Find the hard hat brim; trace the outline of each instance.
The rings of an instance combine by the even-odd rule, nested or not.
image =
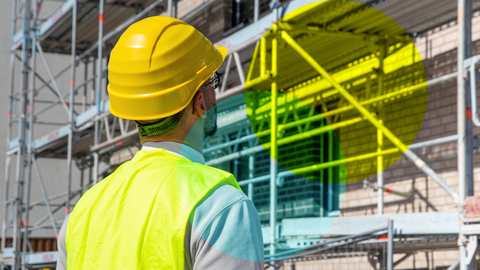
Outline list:
[[[223,59],[222,63],[225,60],[228,50],[226,47],[215,45],[215,48],[219,51],[222,56],[222,61]]]

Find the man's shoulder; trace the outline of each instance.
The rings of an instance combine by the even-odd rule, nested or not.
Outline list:
[[[251,200],[240,190],[234,187],[227,185],[222,185],[209,194],[207,198],[197,205],[194,212],[194,217],[192,227],[192,236],[191,247],[192,253],[198,260],[193,260],[199,269],[204,269],[213,262],[216,266],[212,269],[222,269],[218,266],[227,263],[231,265],[235,265],[234,269],[245,269],[239,265],[260,262],[263,266],[263,240],[261,227],[257,211]],[[260,268],[250,267],[249,269],[258,269]]]
[[[194,211],[193,224],[194,228],[200,233],[209,227],[210,223],[221,215],[226,214],[233,208],[245,208],[248,204],[252,204],[251,200],[240,190],[233,186],[226,184],[222,184],[215,189],[203,200],[197,204]]]

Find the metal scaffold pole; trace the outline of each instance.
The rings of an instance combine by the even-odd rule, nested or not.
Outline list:
[[[387,235],[388,239],[387,248],[387,270],[393,270],[393,255],[394,231],[394,221],[391,219],[389,219],[388,222],[388,231]]]
[[[255,155],[252,155],[250,156],[249,157],[249,164],[248,169],[249,167],[249,179],[253,179],[254,177]],[[253,201],[254,192],[253,187],[254,189],[254,185],[255,184],[251,183],[249,184],[248,185],[248,198]]]
[[[10,205],[9,198],[9,182],[11,155],[7,153],[5,162],[4,189],[3,215],[2,218],[2,229],[1,248],[2,252],[6,246],[6,240],[8,225],[7,219],[9,206]],[[12,114],[14,100],[13,96],[14,90],[15,66],[15,54],[11,51],[10,64],[10,73],[9,96],[8,123],[7,127],[6,138],[7,145],[11,140],[12,133],[13,113]],[[14,0],[12,6],[12,38],[16,30],[16,24],[17,2],[18,1]],[[0,264],[1,267],[5,266],[3,260]],[[11,46],[14,45],[12,41]]]
[[[33,23],[31,49],[32,66],[31,77],[31,89],[28,94],[28,99],[30,114],[29,112],[28,127],[28,132],[27,155],[27,175],[26,179],[27,183],[26,198],[26,205],[29,206],[30,204],[31,183],[32,167],[32,163],[31,161],[34,154],[32,148],[33,137],[34,117],[35,80],[36,64],[36,37],[35,33],[37,28],[37,22],[39,7],[37,1],[34,1],[33,16]],[[29,220],[30,208],[25,206],[25,217],[24,221],[25,225],[25,231],[23,239],[23,246],[22,248],[24,252],[22,254],[22,268],[25,269],[25,265],[26,259],[28,239],[29,229]]]
[[[12,207],[12,211],[14,211],[13,227],[13,258],[12,269],[17,270],[25,263],[22,259],[21,254],[22,249],[21,244],[22,233],[27,233],[27,229],[24,227],[22,211],[23,205],[25,176],[24,175],[24,154],[26,145],[25,142],[27,101],[28,85],[28,79],[29,70],[28,66],[29,58],[28,49],[31,44],[30,35],[31,12],[30,7],[30,0],[24,0],[23,5],[23,24],[22,28],[23,34],[21,63],[21,73],[20,80],[21,86],[19,95],[20,97],[20,114],[18,117],[18,134],[19,146],[16,152],[17,157],[16,164],[16,175],[15,179],[16,185],[16,192]]]
[[[383,41],[379,46],[380,53],[379,57],[378,80],[378,91],[377,95],[379,96],[383,95],[384,81],[384,62],[386,51],[386,45]],[[383,187],[384,183],[383,163],[384,159],[383,155],[379,155],[377,158],[377,183],[378,187]],[[378,189],[378,198],[377,207],[378,215],[383,215],[384,211],[384,198],[383,189]],[[383,147],[383,134],[381,130],[377,128],[377,145],[378,143],[377,151],[382,153]],[[383,103],[379,103],[378,107],[377,116],[381,124],[383,124]]]
[[[459,197],[458,204],[458,208],[460,219],[460,231],[458,241],[460,262],[459,264],[460,270],[467,270],[466,253],[467,237],[463,234],[462,229],[464,225],[464,210],[463,212],[466,194],[467,172],[467,153],[470,149],[467,149],[467,138],[470,134],[467,134],[466,103],[464,60],[466,55],[465,46],[466,42],[468,42],[466,32],[466,21],[471,19],[466,17],[467,9],[471,9],[471,5],[469,6],[466,5],[466,0],[458,0],[458,15],[457,19],[458,23],[458,36],[457,59],[457,67],[458,71],[457,80],[457,122],[458,136],[457,145],[458,187],[458,193]]]
[[[257,22],[259,17],[259,0],[254,0],[254,22]]]
[[[275,254],[276,232],[276,227],[277,193],[277,186],[276,182],[278,169],[278,157],[277,134],[277,81],[276,77],[277,71],[277,37],[276,24],[272,28],[272,42],[271,59],[272,63],[271,72],[273,79],[271,83],[271,125],[270,129],[271,143],[270,153],[271,157],[270,164],[270,255],[272,258]],[[270,264],[270,269],[274,270],[275,268],[274,264]]]
[[[173,5],[172,0],[168,0],[167,5],[169,6],[167,7],[168,11],[167,12],[169,17],[172,17],[172,7]]]
[[[474,146],[473,137],[472,107],[471,97],[470,84],[466,83],[465,85],[466,107],[466,165],[465,163],[466,171],[466,196],[474,196],[474,187],[473,170],[474,166],[473,161],[473,150]],[[464,23],[465,45],[464,50],[464,59],[470,58],[472,55],[472,0],[465,0],[465,10],[464,14],[465,18]],[[469,80],[473,80],[470,77]]]
[[[71,71],[70,84],[69,107],[68,119],[69,124],[68,137],[67,162],[67,196],[66,200],[65,217],[70,213],[71,187],[72,167],[72,158],[73,138],[73,134],[74,124],[73,115],[75,84],[76,60],[76,39],[77,17],[77,4],[76,0],[74,0],[72,11],[72,29],[71,52]]]
[[[94,138],[94,145],[98,145],[100,142],[100,121],[101,121],[98,117],[101,111],[101,95],[102,73],[103,49],[103,32],[104,10],[104,0],[99,0],[99,22],[98,43],[97,50],[98,48],[97,61],[97,72],[96,89],[97,93],[96,97],[97,113],[97,119],[95,119]],[[99,163],[99,156],[98,152],[94,152],[93,155],[94,164],[93,167],[93,182],[95,185],[98,181]]]

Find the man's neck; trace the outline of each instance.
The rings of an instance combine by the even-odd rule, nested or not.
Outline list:
[[[204,136],[203,122],[197,121],[198,119],[185,118],[185,113],[181,121],[170,131],[166,133],[150,137],[140,137],[141,143],[143,144],[147,142],[164,142],[168,141],[172,142],[176,142],[187,145],[193,148],[199,152],[203,154],[203,149],[202,144]]]
[[[202,153],[191,147],[185,144],[179,142],[169,141],[157,141],[155,142],[151,141],[143,144],[142,150],[153,150],[161,148],[172,154],[177,155],[181,157],[186,158],[196,163],[205,164],[205,160]]]

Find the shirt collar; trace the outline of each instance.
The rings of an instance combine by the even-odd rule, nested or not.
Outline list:
[[[193,162],[199,163],[205,165],[205,158],[200,152],[193,148],[187,145],[181,143],[170,141],[161,141],[157,142],[147,142],[143,144],[141,150],[152,150],[160,148],[163,149],[172,154],[188,159]]]

